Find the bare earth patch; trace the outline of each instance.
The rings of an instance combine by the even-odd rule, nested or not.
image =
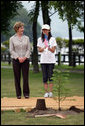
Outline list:
[[[27,118],[28,117],[45,117],[56,116],[63,119],[67,117],[67,115],[72,115],[77,114],[81,112],[84,112],[84,110],[79,109],[74,106],[75,109],[70,110],[71,106],[69,109],[65,110],[61,110],[61,111],[50,108],[48,108],[45,110],[38,110],[35,108],[28,112]]]
[[[9,110],[13,110],[17,112],[20,112],[21,109],[23,109],[28,113],[28,117],[33,117],[37,115],[41,115],[44,116],[42,115],[49,116],[55,116],[63,118],[67,116],[69,114],[77,114],[81,112],[84,112],[84,97],[72,96],[74,97],[68,97],[62,102],[61,103],[61,111],[58,111],[58,102],[52,98],[36,97],[30,97],[29,99],[25,99],[23,96],[21,99],[13,98],[6,98],[8,97],[1,98],[1,111]],[[36,107],[36,103],[37,99],[45,99],[46,107],[48,109],[44,110],[37,110]],[[49,115],[50,114],[52,115]]]

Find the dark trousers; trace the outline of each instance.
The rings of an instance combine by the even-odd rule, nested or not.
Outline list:
[[[41,64],[42,71],[43,77],[43,83],[47,83],[48,80],[50,82],[54,80],[51,79],[53,73],[54,65],[55,64]]]
[[[25,96],[29,96],[30,91],[29,90],[29,60],[28,59],[26,60],[22,63],[21,64],[17,58],[17,60],[13,59],[13,69],[14,73],[15,85],[16,92],[16,96],[21,96],[21,89],[20,82],[21,76],[21,72],[22,70],[23,84],[23,95]]]

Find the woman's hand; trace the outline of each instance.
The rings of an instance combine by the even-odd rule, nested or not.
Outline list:
[[[22,63],[28,58],[24,57],[19,57],[18,59],[20,63]]]

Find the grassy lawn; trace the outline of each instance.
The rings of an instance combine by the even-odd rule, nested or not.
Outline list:
[[[62,119],[55,117],[49,117],[35,118],[27,118],[27,113],[25,112],[16,113],[12,111],[10,111],[6,112],[8,111],[4,112],[1,114],[1,117],[2,125],[84,125],[84,113],[79,114],[75,115],[69,115],[66,119]]]
[[[14,97],[16,96],[15,91],[14,79],[13,75],[13,71],[12,69],[2,68],[1,69],[1,97]],[[70,73],[69,79],[69,83],[65,85],[68,86],[66,87],[71,89],[71,93],[68,94],[71,96],[75,96],[75,95],[79,96],[83,96],[84,94],[84,74],[82,73]],[[29,74],[29,79],[30,93],[30,97],[39,97],[43,96],[44,92],[42,80],[42,73],[40,72],[35,74],[35,73],[32,72],[34,71],[30,71]],[[21,78],[21,88],[23,85],[23,81]]]
[[[75,70],[73,69],[78,70],[84,70],[84,65],[76,65],[76,67],[71,66],[63,64],[61,64],[61,68],[64,69],[70,69],[68,70],[72,69]],[[8,62],[1,62],[1,66],[8,66],[8,67],[12,66],[12,62],[9,66]],[[57,67],[58,68],[59,68],[58,64]],[[32,65],[29,66],[32,67]],[[40,65],[39,66],[40,68]]]
[[[84,113],[82,113],[75,115],[70,115],[66,118],[68,119],[61,119],[54,117],[50,117],[34,118],[27,118],[27,113],[25,111],[19,112],[21,113],[16,113],[12,111],[6,111],[1,113],[1,124],[4,125],[84,125]],[[15,90],[14,82],[13,71],[12,69],[2,68],[1,69],[1,97],[16,97]],[[70,83],[65,85],[72,90],[71,91],[68,96],[84,96],[84,74],[82,73],[70,73],[69,82]],[[43,97],[44,93],[42,79],[42,73],[40,72],[35,74],[35,73],[32,72],[34,71],[30,71],[29,74],[29,79],[30,93],[30,97]],[[22,79],[21,80],[21,86],[23,86]],[[22,95],[23,97],[23,94]]]
[[[12,69],[8,69],[2,68],[1,71],[1,97],[16,97],[15,90],[14,79],[13,74],[13,70]],[[42,78],[42,73],[41,72],[36,74],[33,73],[33,71],[30,71],[29,74],[29,79],[30,93],[30,97],[36,97],[43,96],[42,92],[43,93],[44,93],[42,89],[43,89]],[[21,78],[21,88],[23,88],[23,81]],[[23,94],[22,95],[23,97]]]

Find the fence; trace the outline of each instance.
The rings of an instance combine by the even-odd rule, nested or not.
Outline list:
[[[55,55],[56,59],[56,64],[57,62],[59,66],[62,62],[63,65],[64,63],[67,64],[65,63],[69,64],[69,54],[60,54],[60,51],[59,53]],[[76,66],[76,62],[77,63],[80,65],[82,62],[84,65],[84,54],[77,54],[73,53],[73,66]],[[10,53],[1,53],[1,61],[6,62],[8,62],[9,65],[11,62],[11,60]],[[40,55],[38,55],[38,62],[40,62]],[[32,55],[30,58],[30,62],[32,62]],[[82,61],[82,59],[83,59],[83,60]]]

